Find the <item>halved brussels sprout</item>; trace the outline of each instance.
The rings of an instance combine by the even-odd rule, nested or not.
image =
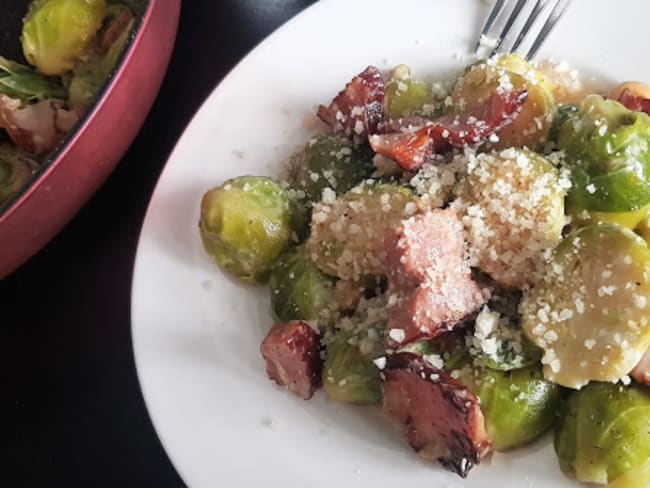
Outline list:
[[[339,330],[332,341],[327,346],[327,355],[323,368],[323,387],[329,398],[338,401],[366,405],[381,403],[382,396],[381,391],[381,382],[378,369],[369,357],[364,356],[357,345],[351,343],[352,334],[343,330]]]
[[[545,378],[565,386],[579,389],[590,381],[616,381],[626,376],[636,365],[650,345],[650,331],[647,308],[650,303],[650,251],[644,241],[631,231],[620,226],[604,224],[581,229],[567,237],[556,249],[543,277],[524,298],[521,305],[523,328],[529,338],[546,352],[543,358]]]
[[[6,145],[0,145],[0,205],[11,198],[32,176],[33,170],[30,164],[31,160],[22,151],[15,147]]]
[[[518,288],[531,284],[537,271],[542,267],[544,252],[554,248],[561,238],[561,233],[566,220],[564,214],[564,199],[565,187],[559,173],[551,163],[542,156],[526,149],[509,148],[504,151],[479,154],[468,165],[468,175],[459,200],[455,205],[460,205],[471,251],[477,261],[479,269],[487,273],[500,284],[507,287]]]
[[[495,450],[504,451],[526,444],[536,439],[553,426],[557,419],[560,407],[561,392],[559,386],[543,378],[541,369],[537,364],[525,368],[504,372],[486,369],[480,380],[480,386],[474,390],[480,399],[482,411],[485,417],[486,428]]]
[[[506,127],[498,134],[499,140],[493,147],[500,148],[527,146],[532,149],[542,149],[547,141],[555,113],[552,88],[538,72],[525,59],[513,54],[489,60],[471,66],[453,90],[452,95],[454,110],[461,112],[480,105],[495,91],[512,90],[526,90],[528,95],[521,112],[512,124]]]
[[[444,359],[444,369],[464,384],[476,395],[480,398],[481,409],[484,415],[486,428],[495,450],[504,451],[532,442],[544,433],[556,422],[560,406],[561,390],[559,386],[543,378],[539,362],[519,369],[507,371],[498,371],[475,364],[461,340],[456,347],[447,343],[443,347],[444,352],[437,350],[439,342],[435,340],[430,343],[430,349]]]
[[[271,292],[271,301],[274,317],[279,321],[302,320],[317,320],[320,314],[331,302],[334,285],[334,280],[321,272],[312,261],[303,245],[285,251],[276,262],[271,273],[269,281]]]
[[[637,476],[633,478],[628,475],[634,473],[642,477],[647,468],[650,455],[650,394],[646,387],[638,385],[625,386],[605,383],[591,383],[580,391],[573,393],[569,399],[565,413],[557,429],[555,439],[555,448],[562,471],[584,482],[605,484],[619,481],[618,488],[637,488],[645,485]],[[630,483],[625,484],[625,476]]]
[[[584,210],[596,212],[629,212],[638,210],[650,203],[650,117],[643,113],[630,111],[621,104],[612,100],[606,100],[598,95],[589,95],[584,101],[579,112],[570,117],[561,127],[558,136],[558,145],[566,154],[572,173],[572,185],[567,198],[567,208],[572,213],[577,214]]]
[[[324,135],[315,138],[299,153],[293,157],[289,163],[289,169],[288,182],[293,189],[304,192],[304,198],[299,198],[300,201],[314,202],[319,201],[325,188],[332,188],[338,195],[346,192],[371,175],[375,169],[372,163],[372,153],[367,147],[355,145],[349,138],[335,135]]]
[[[101,26],[106,12],[106,0],[35,0],[31,5],[28,13],[24,20],[22,39],[23,52],[27,61],[45,75],[61,75],[71,70],[79,60]]]
[[[427,83],[412,78],[410,68],[405,65],[400,65],[393,71],[393,75],[386,85],[385,100],[387,114],[391,119],[395,119],[422,114],[429,112],[433,109],[434,100],[431,88]]]
[[[292,217],[290,200],[286,192],[273,180],[263,177],[244,176],[229,180],[222,185],[207,192],[203,197],[201,204],[200,230],[205,249],[224,270],[244,280],[252,282],[265,282],[275,261],[290,243]]]
[[[355,281],[359,281],[367,276],[381,276],[384,272],[384,262],[386,255],[384,248],[384,235],[388,229],[417,212],[418,208],[415,197],[409,189],[395,185],[376,183],[364,183],[341,196],[329,195],[321,202],[315,205],[312,215],[311,234],[306,244],[312,258],[319,268],[328,274]]]

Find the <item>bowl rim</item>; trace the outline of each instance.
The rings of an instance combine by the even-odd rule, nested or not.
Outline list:
[[[68,150],[90,125],[96,114],[104,105],[108,96],[111,92],[121,72],[133,56],[134,48],[142,34],[143,27],[148,24],[154,6],[157,0],[144,0],[145,7],[143,12],[137,16],[138,20],[132,28],[124,48],[116,64],[107,77],[93,103],[82,115],[70,130],[33,173],[29,181],[22,186],[14,195],[0,205],[0,224],[10,216],[31,193],[35,191],[48,175],[67,154]]]

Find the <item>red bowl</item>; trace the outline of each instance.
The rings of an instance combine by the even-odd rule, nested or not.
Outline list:
[[[12,272],[32,256],[57,234],[103,183],[125,153],[141,127],[157,95],[169,62],[177,31],[181,0],[150,0],[120,63],[95,103],[61,145],[41,167],[33,179],[8,205],[0,215],[0,279]]]

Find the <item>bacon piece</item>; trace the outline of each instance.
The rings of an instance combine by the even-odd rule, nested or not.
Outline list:
[[[113,44],[117,41],[125,30],[131,26],[134,19],[134,16],[131,10],[127,7],[122,7],[118,13],[111,21],[107,27],[101,40],[101,46],[104,51],[108,51]]]
[[[384,414],[401,427],[404,435],[411,446],[422,458],[433,460],[438,460],[448,469],[455,472],[465,478],[473,466],[480,463],[481,458],[490,451],[491,443],[485,428],[485,423],[478,399],[469,389],[442,370],[435,368],[418,355],[410,353],[400,353],[388,357],[383,374],[385,379],[382,384]]]
[[[503,93],[493,92],[483,105],[473,110],[456,115],[448,115],[429,121],[428,124],[414,131],[405,133],[401,132],[379,135],[370,135],[369,140],[370,144],[374,151],[383,156],[394,160],[403,168],[407,170],[413,170],[418,168],[423,164],[435,153],[443,153],[455,148],[461,148],[477,144],[487,139],[514,121],[521,111],[523,105],[527,98],[527,91],[513,91]]]
[[[344,135],[353,139],[355,143],[361,143],[366,140],[368,135],[376,133],[379,124],[384,118],[385,83],[378,69],[370,65],[361,73],[353,78],[346,86],[333,100],[329,107],[321,105],[318,110],[318,116],[333,129],[335,133]]]
[[[628,89],[626,88],[620,94],[617,101],[624,105],[628,109],[635,111],[643,112],[650,115],[650,99],[635,95]]]
[[[15,144],[29,152],[38,156],[44,155],[56,148],[66,134],[74,125],[80,116],[77,112],[65,109],[62,102],[58,100],[44,100],[40,102],[22,107],[22,101],[0,94],[0,129],[5,129]]]
[[[319,352],[319,341],[317,333],[305,322],[301,321],[279,322],[272,327],[260,347],[261,354],[266,361],[267,375],[279,385],[285,387],[303,399],[309,399],[321,385],[321,378],[322,362]]]
[[[643,384],[650,386],[650,349],[648,349],[634,369],[630,372],[630,376],[636,381]]]
[[[465,246],[462,225],[456,213],[451,209],[437,209],[425,214],[412,217],[388,233],[385,239],[386,261],[386,270],[389,286],[388,333],[386,337],[387,346],[393,349],[418,340],[434,338],[452,329],[477,310],[484,304],[485,299],[478,285],[473,281],[469,265],[465,258]],[[394,328],[403,332],[393,333]]]

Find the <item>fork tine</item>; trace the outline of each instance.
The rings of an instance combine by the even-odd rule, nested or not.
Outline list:
[[[550,33],[569,6],[570,0],[559,0],[553,9],[549,17],[543,26],[537,37],[534,41],[525,58],[531,60],[535,56]]]
[[[512,28],[521,11],[525,5],[528,0],[518,0],[513,10],[498,38],[497,43],[493,50],[491,51],[490,56],[491,56],[498,52],[506,37]]]
[[[549,0],[537,0],[537,1],[534,7],[525,23],[516,39],[511,48],[511,52],[515,52],[523,41],[526,36],[529,32],[533,24],[543,10],[547,4]]]
[[[482,38],[486,35],[496,19],[502,11],[505,4],[506,0],[497,0],[490,13],[482,29],[477,41],[474,51],[476,51],[480,48]]]

